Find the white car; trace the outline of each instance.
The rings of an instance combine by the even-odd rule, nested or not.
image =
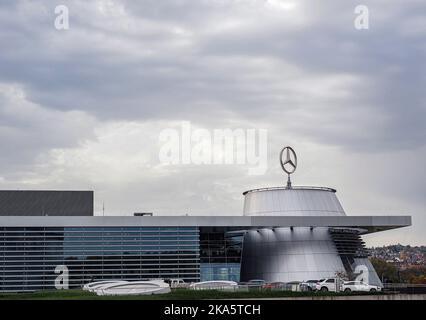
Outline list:
[[[302,282],[300,285],[300,290],[303,291],[316,291],[316,284],[320,281],[316,280],[309,280]]]
[[[362,291],[363,292],[376,292],[381,291],[381,287],[364,283],[360,281],[347,281],[349,282],[344,282],[342,286],[342,291],[347,292],[357,291],[358,292]]]
[[[336,292],[337,290],[337,285],[336,283],[337,279],[335,278],[325,278],[327,279],[322,279],[318,281],[315,287],[316,287],[316,290],[324,292],[328,292],[328,291],[332,292]]]
[[[251,280],[246,284],[251,288],[261,288],[265,286],[266,284],[265,280],[255,279]]]

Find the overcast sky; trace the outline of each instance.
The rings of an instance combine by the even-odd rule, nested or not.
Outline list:
[[[101,215],[104,202],[106,215],[128,215],[138,211],[152,211],[157,214],[230,215],[242,214],[243,191],[253,188],[284,185],[286,178],[279,167],[278,154],[283,145],[292,145],[298,154],[299,165],[293,179],[295,185],[333,186],[348,215],[413,215],[413,227],[367,237],[368,245],[397,243],[426,245],[426,101],[426,2],[422,0],[331,1],[255,0],[115,0],[89,1],[17,0],[0,2],[0,189],[87,189],[95,191],[95,212]],[[160,133],[167,128],[179,128],[182,121],[188,121],[193,128],[216,129],[266,129],[268,133],[268,169],[264,175],[248,175],[248,165],[164,165],[159,161]],[[370,15],[368,31],[354,28],[355,7],[360,4],[368,5]],[[69,30],[55,30],[55,6],[65,4],[69,9]]]

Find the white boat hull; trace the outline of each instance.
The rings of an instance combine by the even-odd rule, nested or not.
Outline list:
[[[135,295],[142,295],[165,294],[171,292],[170,286],[163,281],[157,280],[151,281],[138,281],[122,283],[115,283],[106,285],[100,287],[95,291],[97,295],[102,296],[112,296]]]

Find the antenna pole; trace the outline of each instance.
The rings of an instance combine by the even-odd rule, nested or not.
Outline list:
[[[291,189],[292,187],[291,179],[290,178],[290,174],[288,174],[287,187],[287,189]]]

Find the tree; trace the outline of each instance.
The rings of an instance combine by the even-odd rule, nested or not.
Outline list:
[[[426,284],[426,268],[424,267],[414,267],[401,271],[401,278],[406,282],[413,284]]]
[[[396,283],[400,282],[398,271],[397,267],[396,266],[381,259],[375,258],[371,258],[370,260],[379,277],[383,282],[392,283]]]

